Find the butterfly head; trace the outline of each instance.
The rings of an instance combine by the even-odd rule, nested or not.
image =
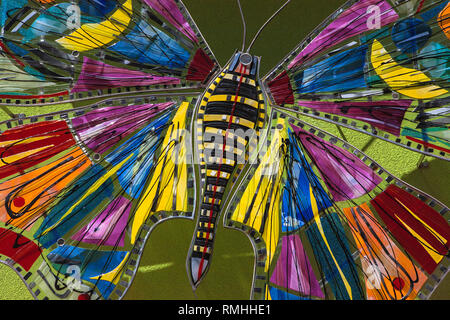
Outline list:
[[[259,69],[260,57],[254,56],[248,53],[239,51],[234,54],[228,67],[228,72],[241,75],[247,75],[254,79],[257,78],[258,73]]]

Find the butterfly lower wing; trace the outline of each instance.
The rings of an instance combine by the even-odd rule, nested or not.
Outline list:
[[[449,150],[448,125],[448,62],[449,38],[447,24],[450,5],[445,1],[405,1],[396,5],[386,0],[348,1],[327,19],[290,53],[281,63],[265,76],[265,85],[269,92],[272,103],[308,116],[346,127],[430,156],[447,159]]]
[[[2,12],[1,20],[2,34],[0,40],[1,53],[0,58],[2,69],[0,73],[0,103],[7,105],[12,102],[18,105],[37,105],[63,101],[70,102],[96,98],[106,96],[158,91],[196,89],[202,88],[219,66],[214,56],[182,3],[174,0],[148,0],[142,1],[130,0],[96,1],[81,0],[74,4],[70,2],[41,2],[20,0],[18,1],[3,1],[0,8]]]
[[[152,229],[158,222],[174,217],[192,218],[194,190],[194,179],[187,131],[190,125],[196,98],[188,97],[148,100],[130,99],[123,105],[112,103],[77,109],[70,113],[61,113],[61,119],[53,119],[48,115],[32,117],[4,122],[4,127],[10,127],[0,135],[2,154],[0,189],[2,196],[0,207],[1,232],[0,251],[3,260],[18,271],[36,299],[120,299],[132,283],[144,245]]]
[[[252,298],[259,299],[363,299],[378,300],[427,298],[442,279],[448,267],[446,256],[449,250],[450,228],[448,221],[448,208],[437,200],[400,180],[388,172],[362,152],[344,141],[281,110],[274,110],[271,116],[271,130],[265,145],[267,151],[243,179],[229,205],[224,223],[228,227],[243,231],[250,236],[255,252],[255,269]]]

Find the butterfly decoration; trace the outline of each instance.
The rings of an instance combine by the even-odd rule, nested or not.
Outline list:
[[[214,267],[214,243],[218,224],[244,232],[251,241],[255,255],[251,299],[368,299],[373,300],[428,299],[447,273],[450,232],[447,205],[394,176],[361,150],[307,121],[307,117],[326,121],[447,162],[450,145],[448,132],[450,2],[433,0],[351,0],[340,7],[265,76],[259,77],[260,57],[249,52],[266,25],[289,4],[289,0],[263,25],[246,49],[245,30],[243,44],[222,67],[181,0],[1,0],[0,5],[0,107],[16,106],[34,108],[64,106],[63,110],[30,116],[11,113],[11,119],[0,123],[0,259],[18,273],[35,299],[122,299],[134,280],[146,242],[157,224],[175,218],[189,219],[196,226],[186,261],[187,275],[194,290]],[[238,1],[244,28],[246,19]]]

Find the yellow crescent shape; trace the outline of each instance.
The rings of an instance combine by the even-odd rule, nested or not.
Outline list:
[[[120,264],[114,269],[106,274],[102,274],[98,276],[90,277],[90,279],[95,280],[99,279],[102,280],[108,281],[116,285],[117,285],[118,282],[120,278],[119,275],[124,269],[124,267],[130,253],[128,251],[126,255]]]
[[[101,47],[110,43],[127,28],[131,20],[132,8],[132,0],[127,0],[123,5],[110,16],[107,20],[100,23],[91,23],[85,24],[68,35],[62,38],[56,40],[60,45],[69,50],[81,52]]]
[[[422,72],[415,69],[402,67],[397,63],[378,40],[374,40],[371,50],[371,61],[375,71],[392,89],[406,96],[417,99],[430,99],[448,93],[448,91],[438,86],[429,84],[431,79]],[[424,83],[424,85],[419,84]]]

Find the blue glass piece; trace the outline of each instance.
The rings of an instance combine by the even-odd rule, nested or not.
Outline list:
[[[0,27],[6,26],[5,25],[5,23],[8,18],[14,15],[17,11],[24,7],[28,4],[28,0],[18,0],[10,1],[6,0],[4,1],[0,1]]]
[[[308,228],[306,232],[315,256],[326,279],[334,295],[337,300],[364,300],[364,293],[361,286],[355,263],[352,256],[344,229],[337,214],[332,213],[320,218],[321,224],[321,230],[315,223]],[[345,277],[345,280],[351,289],[351,298],[348,293],[346,284],[341,276]],[[339,265],[339,269],[336,267],[335,260]],[[324,236],[328,244],[325,245]]]
[[[354,89],[367,88],[364,76],[364,68],[367,49],[367,44],[357,48],[345,51],[319,62],[299,73],[294,77],[297,87],[297,92],[302,94],[306,93],[323,92],[340,92]]]
[[[424,12],[420,14],[420,17],[426,22],[436,23],[433,21],[429,21],[434,18],[447,6],[448,2],[449,1],[443,1],[442,3],[436,6],[431,9]]]
[[[104,200],[111,197],[113,190],[113,185],[111,179],[106,180],[103,184],[79,203],[78,202],[95,182],[106,173],[105,169],[99,165],[95,165],[90,168],[71,186],[62,199],[53,207],[49,211],[39,228],[34,235],[43,247],[48,248],[54,244],[75,226],[85,217],[89,214]],[[75,205],[77,204],[69,214],[66,216],[60,224],[60,219],[65,215],[68,209]],[[58,223],[59,224],[54,228],[42,235],[43,232]]]
[[[45,75],[38,71],[34,69],[29,66],[25,66],[24,69],[24,71],[33,76],[34,76],[40,80],[45,81],[46,79]]]
[[[25,29],[20,29],[20,33],[24,36],[22,42],[27,43],[41,36],[44,36],[50,33],[56,35],[64,33],[67,29],[67,21],[68,17],[67,12],[67,8],[72,4],[68,3],[61,3],[51,7],[42,13],[32,24],[29,28]]]
[[[7,46],[16,56],[23,57],[27,55],[28,55],[29,52],[26,50],[18,46],[12,42],[10,41],[6,41],[5,43]]]
[[[302,226],[314,217],[311,204],[310,186],[312,186],[313,193],[319,212],[332,206],[332,202],[323,188],[303,154],[296,141],[290,136],[290,148],[292,160],[291,168],[287,174],[287,180],[282,197],[282,232],[294,231]]]
[[[139,25],[135,26],[132,31],[128,34],[126,39],[120,41],[109,48],[109,49],[122,55],[134,61],[146,64],[150,64],[164,66],[172,69],[185,67],[190,57],[190,53],[180,46],[177,42],[155,27],[150,25],[143,21]]]
[[[403,20],[396,23],[392,29],[391,36],[393,41],[397,47],[404,53],[410,54],[415,53],[424,46],[432,35],[432,31],[430,27],[423,21],[419,19],[413,18],[409,18]]]
[[[233,58],[230,64],[229,70],[232,71],[236,68],[238,61],[239,61],[240,53],[236,53]]]
[[[446,80],[450,80],[450,50],[446,47],[436,42],[431,42],[420,51],[420,53],[417,57],[420,65],[423,69],[421,70],[431,75],[433,78],[440,78]]]
[[[98,23],[105,20],[113,11],[117,9],[117,1],[97,0],[78,0],[78,6],[80,7],[81,15],[81,20],[82,24],[87,23]]]
[[[106,157],[106,161],[110,162],[114,166],[122,161],[132,153],[132,156],[117,173],[119,182],[122,188],[133,198],[138,198],[143,188],[153,166],[153,160],[154,154],[159,145],[158,141],[165,124],[169,121],[170,112],[162,117],[152,122],[133,136],[122,145]],[[140,159],[138,164],[136,162]]]
[[[303,297],[302,297],[286,292],[273,287],[269,287],[270,293],[272,300],[310,300],[309,298]]]

